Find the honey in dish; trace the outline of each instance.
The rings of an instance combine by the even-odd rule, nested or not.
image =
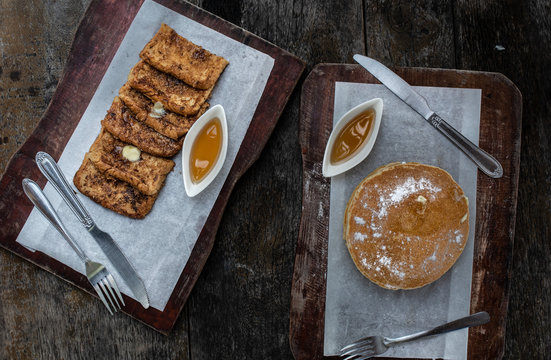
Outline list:
[[[339,133],[332,148],[330,161],[334,164],[344,161],[361,149],[362,145],[365,143],[369,136],[374,123],[375,113],[374,109],[371,108],[361,113],[352,119]]]
[[[215,118],[208,123],[199,133],[192,146],[190,158],[190,168],[191,178],[194,183],[198,183],[210,172],[217,160],[220,152],[222,142],[221,125],[219,118]]]

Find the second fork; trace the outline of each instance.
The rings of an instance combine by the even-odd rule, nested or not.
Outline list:
[[[69,244],[85,264],[86,276],[94,288],[100,298],[111,314],[121,309],[121,302],[124,307],[124,301],[117,285],[113,277],[102,264],[90,260],[83,250],[73,239],[61,221],[57,213],[39,186],[32,180],[25,178],[22,183],[23,189],[26,195],[36,207],[50,222],[58,231]]]

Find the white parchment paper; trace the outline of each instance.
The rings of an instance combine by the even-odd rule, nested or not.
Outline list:
[[[366,160],[350,171],[332,178],[331,189],[324,350],[325,355],[337,355],[340,348],[365,336],[378,335],[396,337],[424,330],[469,314],[475,221],[477,168],[471,161],[419,115],[382,85],[337,82],[335,89],[334,123],[351,108],[367,100],[378,97],[383,98],[384,106],[381,125],[374,148]],[[379,166],[395,161],[416,162],[437,166],[449,172],[462,188],[469,200],[469,237],[464,251],[454,266],[439,280],[420,289],[395,291],[383,289],[366,279],[356,268],[348,252],[343,236],[343,218],[347,202],[353,190],[360,181]],[[481,90],[475,89],[416,87],[419,93],[427,99],[429,106],[474,143],[478,145],[480,116]],[[383,356],[459,359],[466,359],[467,345],[467,330],[461,330],[430,339],[406,344],[391,349]]]
[[[154,35],[162,23],[166,23],[184,37],[210,51],[227,59],[229,63],[219,80],[209,101],[211,105],[221,104],[225,110],[228,124],[229,142],[226,161],[223,168],[213,183],[202,193],[194,198],[188,198],[185,193],[182,177],[181,153],[174,158],[176,165],[173,171],[169,174],[152,210],[143,220],[135,220],[117,214],[100,206],[85,196],[78,195],[100,228],[112,235],[144,281],[152,307],[163,310],[183,269],[233,163],[274,64],[273,58],[221,34],[152,1],[146,0],[137,14],[81,120],[68,143],[59,161],[59,165],[70,182],[101,127],[100,122],[104,117],[120,87],[125,83],[130,70],[139,60],[139,52]],[[17,241],[27,247],[41,251],[84,274],[84,265],[64,240],[35,208],[20,233]],[[70,232],[91,259],[103,263],[114,275],[121,290],[129,296],[133,295],[95,242],[69,209],[49,182],[44,190]]]

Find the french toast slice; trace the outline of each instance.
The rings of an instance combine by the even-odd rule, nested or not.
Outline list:
[[[172,160],[154,156],[144,152],[141,153],[137,161],[130,161],[123,156],[123,149],[127,144],[117,139],[106,130],[102,128],[97,138],[91,147],[89,153],[89,158],[96,168],[105,174],[126,182],[136,188],[141,192],[147,195],[153,195],[159,192],[163,185],[167,175],[173,168],[175,164]]]
[[[213,87],[204,90],[193,88],[182,81],[166,73],[160,71],[141,60],[131,69],[128,79],[128,84],[133,88],[139,91],[149,98],[156,102],[162,103],[164,107],[175,113],[187,116],[197,114],[212,92]]]
[[[112,104],[105,117],[101,122],[102,126],[106,128],[109,132],[122,141],[134,145],[143,151],[157,156],[166,157],[171,157],[178,153],[182,146],[183,142],[183,138],[179,140],[174,140],[158,133],[156,131],[137,120],[132,112],[117,96],[114,99]]]
[[[154,109],[154,102],[144,95],[127,84],[124,84],[119,91],[119,97],[128,108],[134,113],[136,118],[161,134],[176,140],[187,133],[195,121],[207,110],[209,106],[208,102],[203,103],[198,113],[194,115],[185,116],[166,110],[162,111],[161,114],[157,114]]]
[[[74,184],[81,193],[87,196],[97,203],[104,207],[122,215],[138,219],[144,218],[151,210],[158,195],[145,195],[127,183],[104,174],[97,169],[90,160],[87,153],[82,164],[76,173],[73,180]]]
[[[214,86],[223,71],[228,64],[227,60],[208,51],[179,35],[171,28],[167,24],[162,24],[160,28],[153,38],[149,41],[140,53],[140,57],[152,66],[181,80],[192,87],[205,90]]]

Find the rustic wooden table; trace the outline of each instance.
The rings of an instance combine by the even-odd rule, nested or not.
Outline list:
[[[288,344],[290,292],[296,242],[301,212],[301,158],[298,140],[298,126],[301,79],[260,158],[238,183],[231,196],[219,229],[214,248],[192,293],[170,336],[166,337],[127,316],[107,317],[101,303],[87,294],[4,250],[0,250],[0,359],[88,359],[94,354],[99,359],[291,359],[292,355]],[[253,0],[211,1],[195,0],[195,4],[295,54],[307,62],[307,72],[319,62],[352,63],[353,53],[365,53],[393,66],[450,68],[500,72],[513,81],[523,94],[522,149],[516,227],[504,359],[526,358],[543,359],[551,357],[551,251],[549,239],[551,235],[551,162],[549,137],[551,118],[551,5],[548,0],[517,1],[369,1],[257,1]],[[17,2],[2,0],[0,6],[0,172],[4,171],[9,159],[30,134],[45,110],[55,90],[71,46],[71,41],[89,1],[58,0]]]

